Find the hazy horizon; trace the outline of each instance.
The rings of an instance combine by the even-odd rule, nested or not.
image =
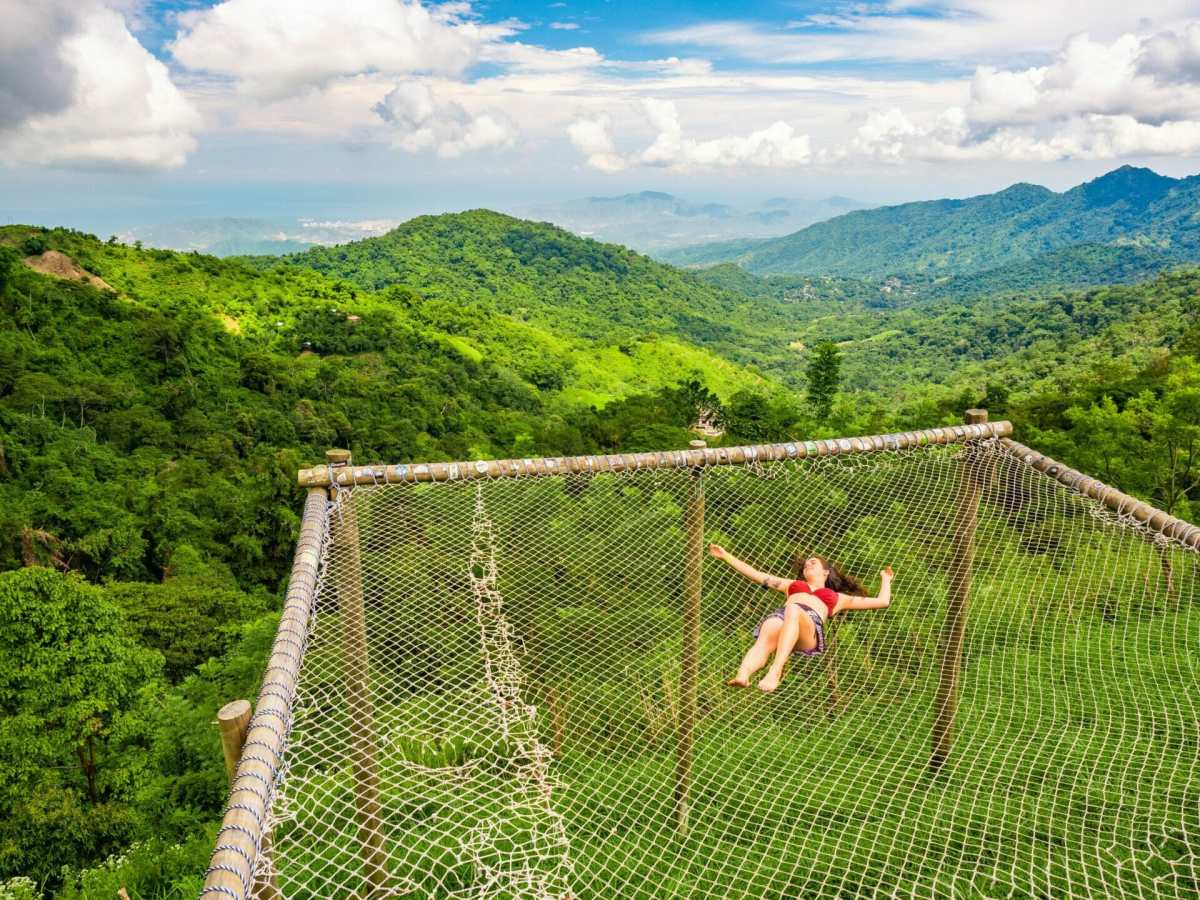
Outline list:
[[[310,185],[238,185],[229,188],[230,196],[207,185],[142,185],[138,191],[121,193],[123,208],[114,208],[103,192],[90,191],[81,197],[80,186],[69,180],[49,188],[36,188],[38,207],[28,197],[22,205],[22,190],[6,192],[2,223],[74,228],[104,237],[141,228],[179,224],[198,220],[247,219],[296,223],[303,221],[334,221],[347,224],[386,219],[399,223],[418,216],[486,208],[512,215],[528,214],[535,207],[595,198],[600,199],[656,191],[696,204],[723,203],[746,210],[778,197],[814,202],[841,196],[874,207],[929,200],[958,199],[1000,191],[1018,182],[1031,182],[1061,192],[1125,165],[1143,165],[1162,175],[1179,178],[1200,174],[1200,164],[1191,170],[1181,161],[1154,160],[1147,164],[1111,161],[1086,177],[1061,183],[1018,176],[981,189],[965,186],[959,191],[927,196],[898,184],[892,192],[850,192],[831,189],[822,194],[789,190],[786,184],[769,185],[749,196],[728,189],[702,193],[686,186],[659,185],[596,193],[542,190],[519,195],[495,193],[498,202],[484,202],[481,191],[458,185],[456,202],[445,192],[422,190],[390,192],[369,186],[324,185],[317,189]],[[307,197],[298,192],[304,187],[311,191]]]

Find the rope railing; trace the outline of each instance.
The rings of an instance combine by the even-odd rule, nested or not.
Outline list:
[[[332,468],[327,465],[299,470],[297,478],[301,488],[458,481],[531,476],[549,476],[706,467],[873,453],[926,446],[955,444],[992,437],[1004,437],[1012,433],[1011,421],[985,421],[909,432],[831,439],[659,452],[599,455],[362,466]]]
[[[328,528],[329,499],[326,490],[316,489],[308,491],[285,604],[261,688],[232,779],[227,806],[200,897],[229,897],[243,900],[251,896],[256,872],[270,863],[261,853],[268,831],[266,823],[284,755],[299,671],[302,663]],[[267,896],[271,889],[258,891],[258,897]]]
[[[1119,514],[1131,516],[1149,530],[1200,550],[1200,528],[1165,512],[1149,504],[1054,460],[1010,438],[1003,438],[1001,442],[1012,454],[1034,469],[1055,479],[1069,489],[1079,494],[1099,501]]]

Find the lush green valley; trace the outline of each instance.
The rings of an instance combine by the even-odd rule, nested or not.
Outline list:
[[[1015,422],[1018,438],[1183,517],[1190,517],[1200,486],[1200,269],[1179,270],[1143,283],[1070,292],[997,290],[969,300],[838,276],[759,279],[733,266],[692,274],[546,226],[479,211],[416,220],[384,237],[279,259],[233,260],[129,247],[76,232],[13,226],[0,229],[0,802],[0,880],[27,875],[50,896],[111,896],[121,884],[142,898],[195,895],[225,797],[224,773],[212,715],[229,698],[252,695],[272,637],[298,524],[295,469],[319,461],[329,446],[348,446],[361,461],[437,460],[643,450],[685,446],[698,412],[715,409],[727,444],[913,429],[956,422],[970,405]],[[35,272],[60,252],[107,285]],[[822,379],[837,390],[818,397],[806,375],[824,346]],[[83,680],[62,678],[67,665],[82,665]]]
[[[1043,289],[1033,292],[1011,290],[967,299],[956,294],[921,298],[919,287],[899,282],[887,294],[849,279],[819,280],[793,276],[758,278],[726,264],[699,273],[699,277],[719,279],[755,296],[773,296],[796,304],[798,324],[788,335],[799,358],[806,358],[821,341],[832,341],[842,349],[841,370],[843,388],[904,397],[916,386],[1004,382],[1009,393],[1032,389],[1040,378],[1057,378],[1068,386],[1083,368],[1104,357],[1126,355],[1144,362],[1175,343],[1187,330],[1196,314],[1200,269],[1181,269],[1132,285],[1119,284],[1071,292]]]

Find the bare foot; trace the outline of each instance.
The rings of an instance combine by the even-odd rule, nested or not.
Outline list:
[[[775,690],[779,684],[781,676],[773,672],[770,672],[758,682],[758,688],[765,692],[770,692]]]
[[[727,681],[727,686],[742,687],[748,687],[748,678],[738,676]]]

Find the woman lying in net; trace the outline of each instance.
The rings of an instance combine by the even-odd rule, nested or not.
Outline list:
[[[726,562],[739,573],[759,583],[765,588],[778,590],[787,596],[785,606],[766,616],[752,632],[757,641],[747,652],[729,686],[746,687],[751,676],[765,665],[771,653],[775,652],[775,658],[767,673],[757,684],[762,691],[774,691],[782,678],[786,662],[791,654],[817,655],[825,650],[824,626],[827,619],[844,610],[886,608],[891,602],[890,590],[893,573],[890,564],[880,572],[881,586],[877,597],[860,596],[866,592],[856,580],[845,575],[821,556],[809,556],[802,565],[803,580],[790,580],[761,572],[733,556],[717,544],[710,544],[711,555]]]

